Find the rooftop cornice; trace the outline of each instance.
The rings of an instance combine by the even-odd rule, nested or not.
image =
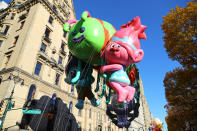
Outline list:
[[[50,10],[52,12],[53,12],[58,19],[61,23],[63,25],[65,22],[64,18],[61,16],[60,16],[58,12],[54,10],[52,5],[46,0],[39,0],[40,2],[45,4]]]
[[[0,14],[2,14],[4,12],[9,12],[15,10],[19,13],[20,12],[24,10],[24,8],[29,8],[34,5],[38,3],[40,3],[44,5],[45,8],[46,6],[49,10],[51,14],[52,12],[54,15],[60,23],[61,24],[63,25],[64,24],[66,20],[56,11],[54,10],[52,5],[47,1],[49,0],[27,0],[27,1],[20,5],[10,6],[8,6],[8,8],[1,10],[0,9]],[[76,14],[74,12],[72,13]],[[68,16],[67,19],[69,19]],[[75,10],[71,10],[73,11]]]

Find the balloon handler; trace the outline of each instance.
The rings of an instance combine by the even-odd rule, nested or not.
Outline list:
[[[77,89],[78,97],[78,103],[74,106],[79,109],[83,109],[85,97],[87,97],[90,101],[93,106],[95,106],[95,107],[100,105],[100,101],[95,98],[94,93],[93,95],[91,88],[92,90],[91,84],[94,83],[94,78],[92,75],[93,69],[91,65],[84,62],[80,60],[75,57],[70,53],[69,59],[68,61],[68,65],[67,65],[65,70],[67,78],[65,78],[65,82],[69,84],[75,84]]]

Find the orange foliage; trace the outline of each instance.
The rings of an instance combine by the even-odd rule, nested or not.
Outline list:
[[[163,82],[165,87],[165,93],[168,104],[164,106],[167,110],[168,116],[167,115],[166,120],[168,127],[168,131],[177,131],[185,129],[185,122],[188,121],[192,123],[197,123],[197,0],[193,1],[194,2],[189,2],[185,8],[181,8],[177,6],[175,9],[171,9],[167,16],[164,16],[163,19],[162,29],[164,33],[164,37],[163,38],[165,43],[164,47],[165,47],[169,57],[170,58],[179,62],[183,67],[174,69],[173,71],[167,72]]]

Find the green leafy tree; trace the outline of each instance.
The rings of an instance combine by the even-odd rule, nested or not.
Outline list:
[[[167,16],[164,16],[163,19],[162,29],[164,33],[164,37],[163,38],[165,43],[164,47],[165,47],[169,57],[170,58],[179,62],[183,66],[175,69],[173,71],[167,72],[163,82],[165,87],[165,93],[168,104],[164,107],[167,109],[168,117],[167,115],[166,120],[168,127],[168,131],[178,131],[185,128],[185,122],[188,121],[195,123],[197,123],[197,0],[188,3],[185,8],[176,7],[175,9],[171,9]]]

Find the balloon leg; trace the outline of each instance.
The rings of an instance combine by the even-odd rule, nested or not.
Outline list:
[[[128,86],[127,86],[124,88],[128,91],[127,102],[129,102],[134,98],[135,92],[136,91],[134,87]]]
[[[113,90],[114,89],[116,91],[117,95],[117,101],[121,103],[121,102],[125,102],[124,101],[127,97],[128,93],[129,92],[118,83],[116,82],[110,82],[110,84]]]

